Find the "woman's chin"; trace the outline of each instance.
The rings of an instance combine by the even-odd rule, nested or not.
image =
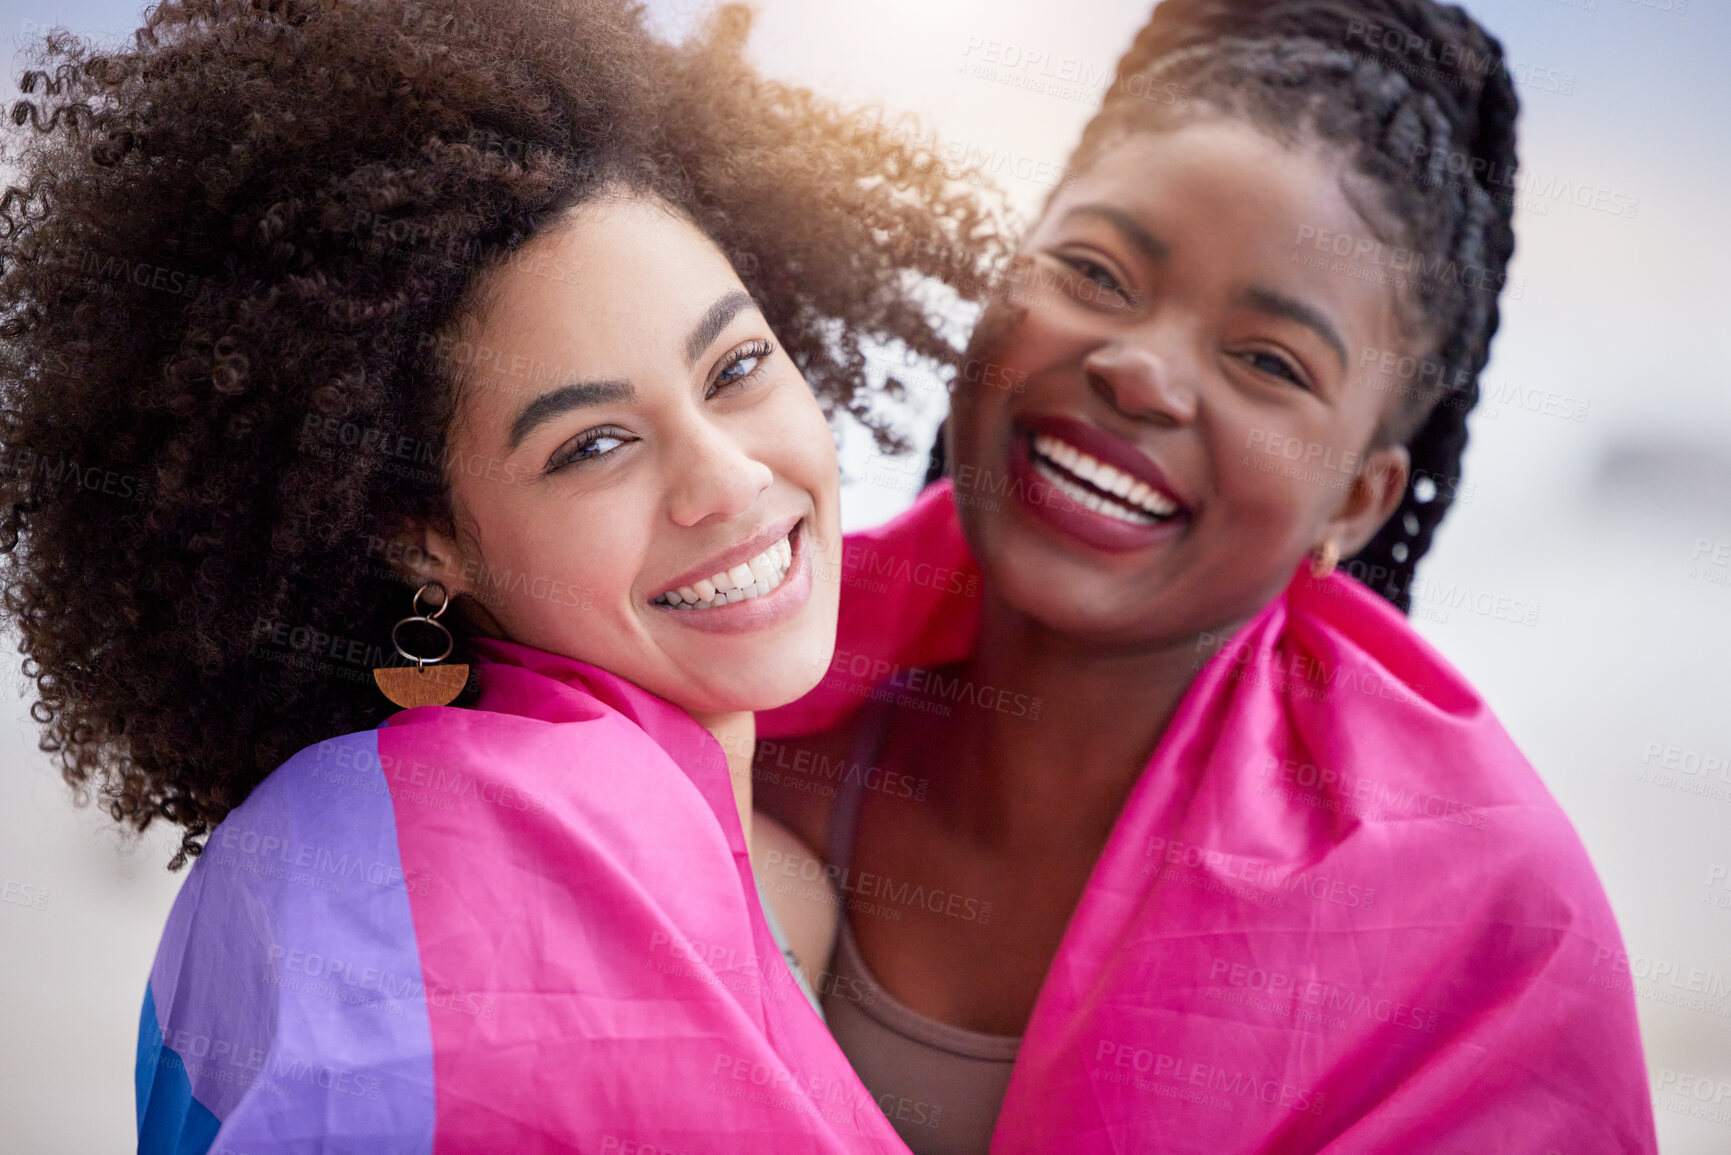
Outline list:
[[[1103,606],[1101,600],[1090,598],[1078,587],[1058,589],[1034,575],[1019,581],[1020,575],[1011,573],[993,576],[998,596],[1005,605],[1053,633],[1079,639],[1108,635],[1127,625]]]
[[[693,713],[718,713],[768,710],[797,700],[817,686],[827,671],[833,651],[833,642],[824,646],[781,645],[751,661],[742,659],[725,665],[688,670],[660,695]]]
[[[812,687],[807,686],[803,689],[784,693],[770,691],[735,694],[703,694],[676,696],[668,696],[668,700],[696,716],[702,716],[767,711],[796,700]]]
[[[795,612],[760,628],[728,633],[687,630],[663,639],[662,652],[673,659],[673,669],[660,671],[656,685],[640,684],[691,711],[706,713],[767,710],[795,701],[817,686],[828,671],[836,644],[838,584],[829,580],[812,581],[806,572],[808,591]],[[690,619],[684,616],[710,612],[692,609],[670,624],[684,626]]]
[[[1052,555],[1049,542],[1016,541],[1014,533],[988,539],[977,554],[982,572],[994,595],[1004,606],[1053,633],[1083,642],[1117,643],[1143,634],[1152,622],[1159,619],[1162,590],[1132,576],[1093,570],[1071,558]]]

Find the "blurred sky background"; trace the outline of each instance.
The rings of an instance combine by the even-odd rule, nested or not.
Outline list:
[[[1521,83],[1520,159],[1533,180],[1516,202],[1518,300],[1507,294],[1464,469],[1472,497],[1453,509],[1420,572],[1433,599],[1419,597],[1414,622],[1482,692],[1574,821],[1610,893],[1637,974],[1706,972],[1708,987],[1731,979],[1731,687],[1731,127],[1731,7],[1722,0],[1475,0],[1467,6],[1504,44]],[[0,1147],[1,1152],[119,1152],[133,1147],[132,1057],[145,978],[168,907],[183,877],[163,870],[174,840],[166,830],[129,844],[95,811],[76,808],[37,742],[14,653],[0,700],[0,884],[41,903],[0,902]],[[1015,209],[1034,213],[1149,5],[1146,0],[758,0],[752,51],[763,69],[845,101],[916,114],[915,131],[997,173]],[[1731,1087],[1731,996],[1679,1007],[1651,980],[1637,985],[1662,1150],[1668,1155],[1731,1153],[1731,1091],[1703,1119],[1675,1091],[1683,1077]],[[128,35],[142,7],[122,0],[3,0],[0,16],[8,54],[55,23],[87,34]],[[883,520],[911,500],[923,462],[868,461],[861,437],[848,437],[844,515],[850,529]],[[1444,603],[1462,590],[1538,605],[1536,624],[1513,624]],[[915,388],[906,420],[922,446],[942,413],[942,388]],[[650,0],[659,27],[679,37],[708,6],[696,0]],[[1586,187],[1624,216],[1553,194]],[[5,78],[7,104],[16,96],[15,64]]]

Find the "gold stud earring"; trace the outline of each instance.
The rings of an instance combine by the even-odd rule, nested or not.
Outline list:
[[[454,650],[454,640],[448,629],[436,620],[448,607],[451,598],[442,583],[434,581],[420,586],[412,600],[412,615],[398,621],[392,629],[391,638],[396,652],[415,665],[374,668],[373,673],[378,688],[396,705],[406,708],[427,705],[446,705],[460,694],[467,682],[470,668],[467,663],[439,665]],[[405,651],[397,635],[402,625],[419,621],[432,626],[445,636],[445,649],[430,659]],[[430,613],[420,611],[423,594],[433,587],[439,588],[441,601]]]
[[[1330,537],[1318,550],[1313,551],[1310,566],[1310,573],[1314,578],[1321,579],[1328,577],[1334,570],[1339,560],[1339,547],[1336,541]]]

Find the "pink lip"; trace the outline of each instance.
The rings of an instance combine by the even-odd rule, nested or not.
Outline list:
[[[1023,420],[1017,424],[1033,433],[1044,434],[1065,442],[1106,464],[1145,483],[1179,506],[1181,514],[1187,511],[1187,505],[1155,463],[1143,452],[1122,439],[1091,424],[1074,418],[1055,416],[1046,416]]]
[[[676,622],[709,633],[745,633],[763,629],[783,621],[797,613],[808,602],[812,587],[812,568],[802,520],[770,536],[756,535],[746,544],[761,543],[742,555],[737,549],[719,557],[733,557],[733,565],[754,556],[776,540],[791,533],[792,558],[789,570],[780,585],[767,595],[706,609],[683,609],[652,602],[651,608],[673,616]],[[732,565],[718,566],[698,572],[680,584],[688,584]]]
[[[662,586],[652,598],[684,586],[691,586],[719,572],[724,572],[760,554],[772,544],[787,536],[803,518],[796,515],[778,519],[736,546],[715,555]]]

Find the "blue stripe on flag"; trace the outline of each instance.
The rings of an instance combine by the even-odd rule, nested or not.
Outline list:
[[[193,1098],[189,1077],[182,1059],[173,1049],[164,1045],[153,994],[147,983],[140,1023],[135,1071],[135,1097],[137,1114],[139,1155],[205,1155],[216,1137],[220,1123],[210,1110]]]

